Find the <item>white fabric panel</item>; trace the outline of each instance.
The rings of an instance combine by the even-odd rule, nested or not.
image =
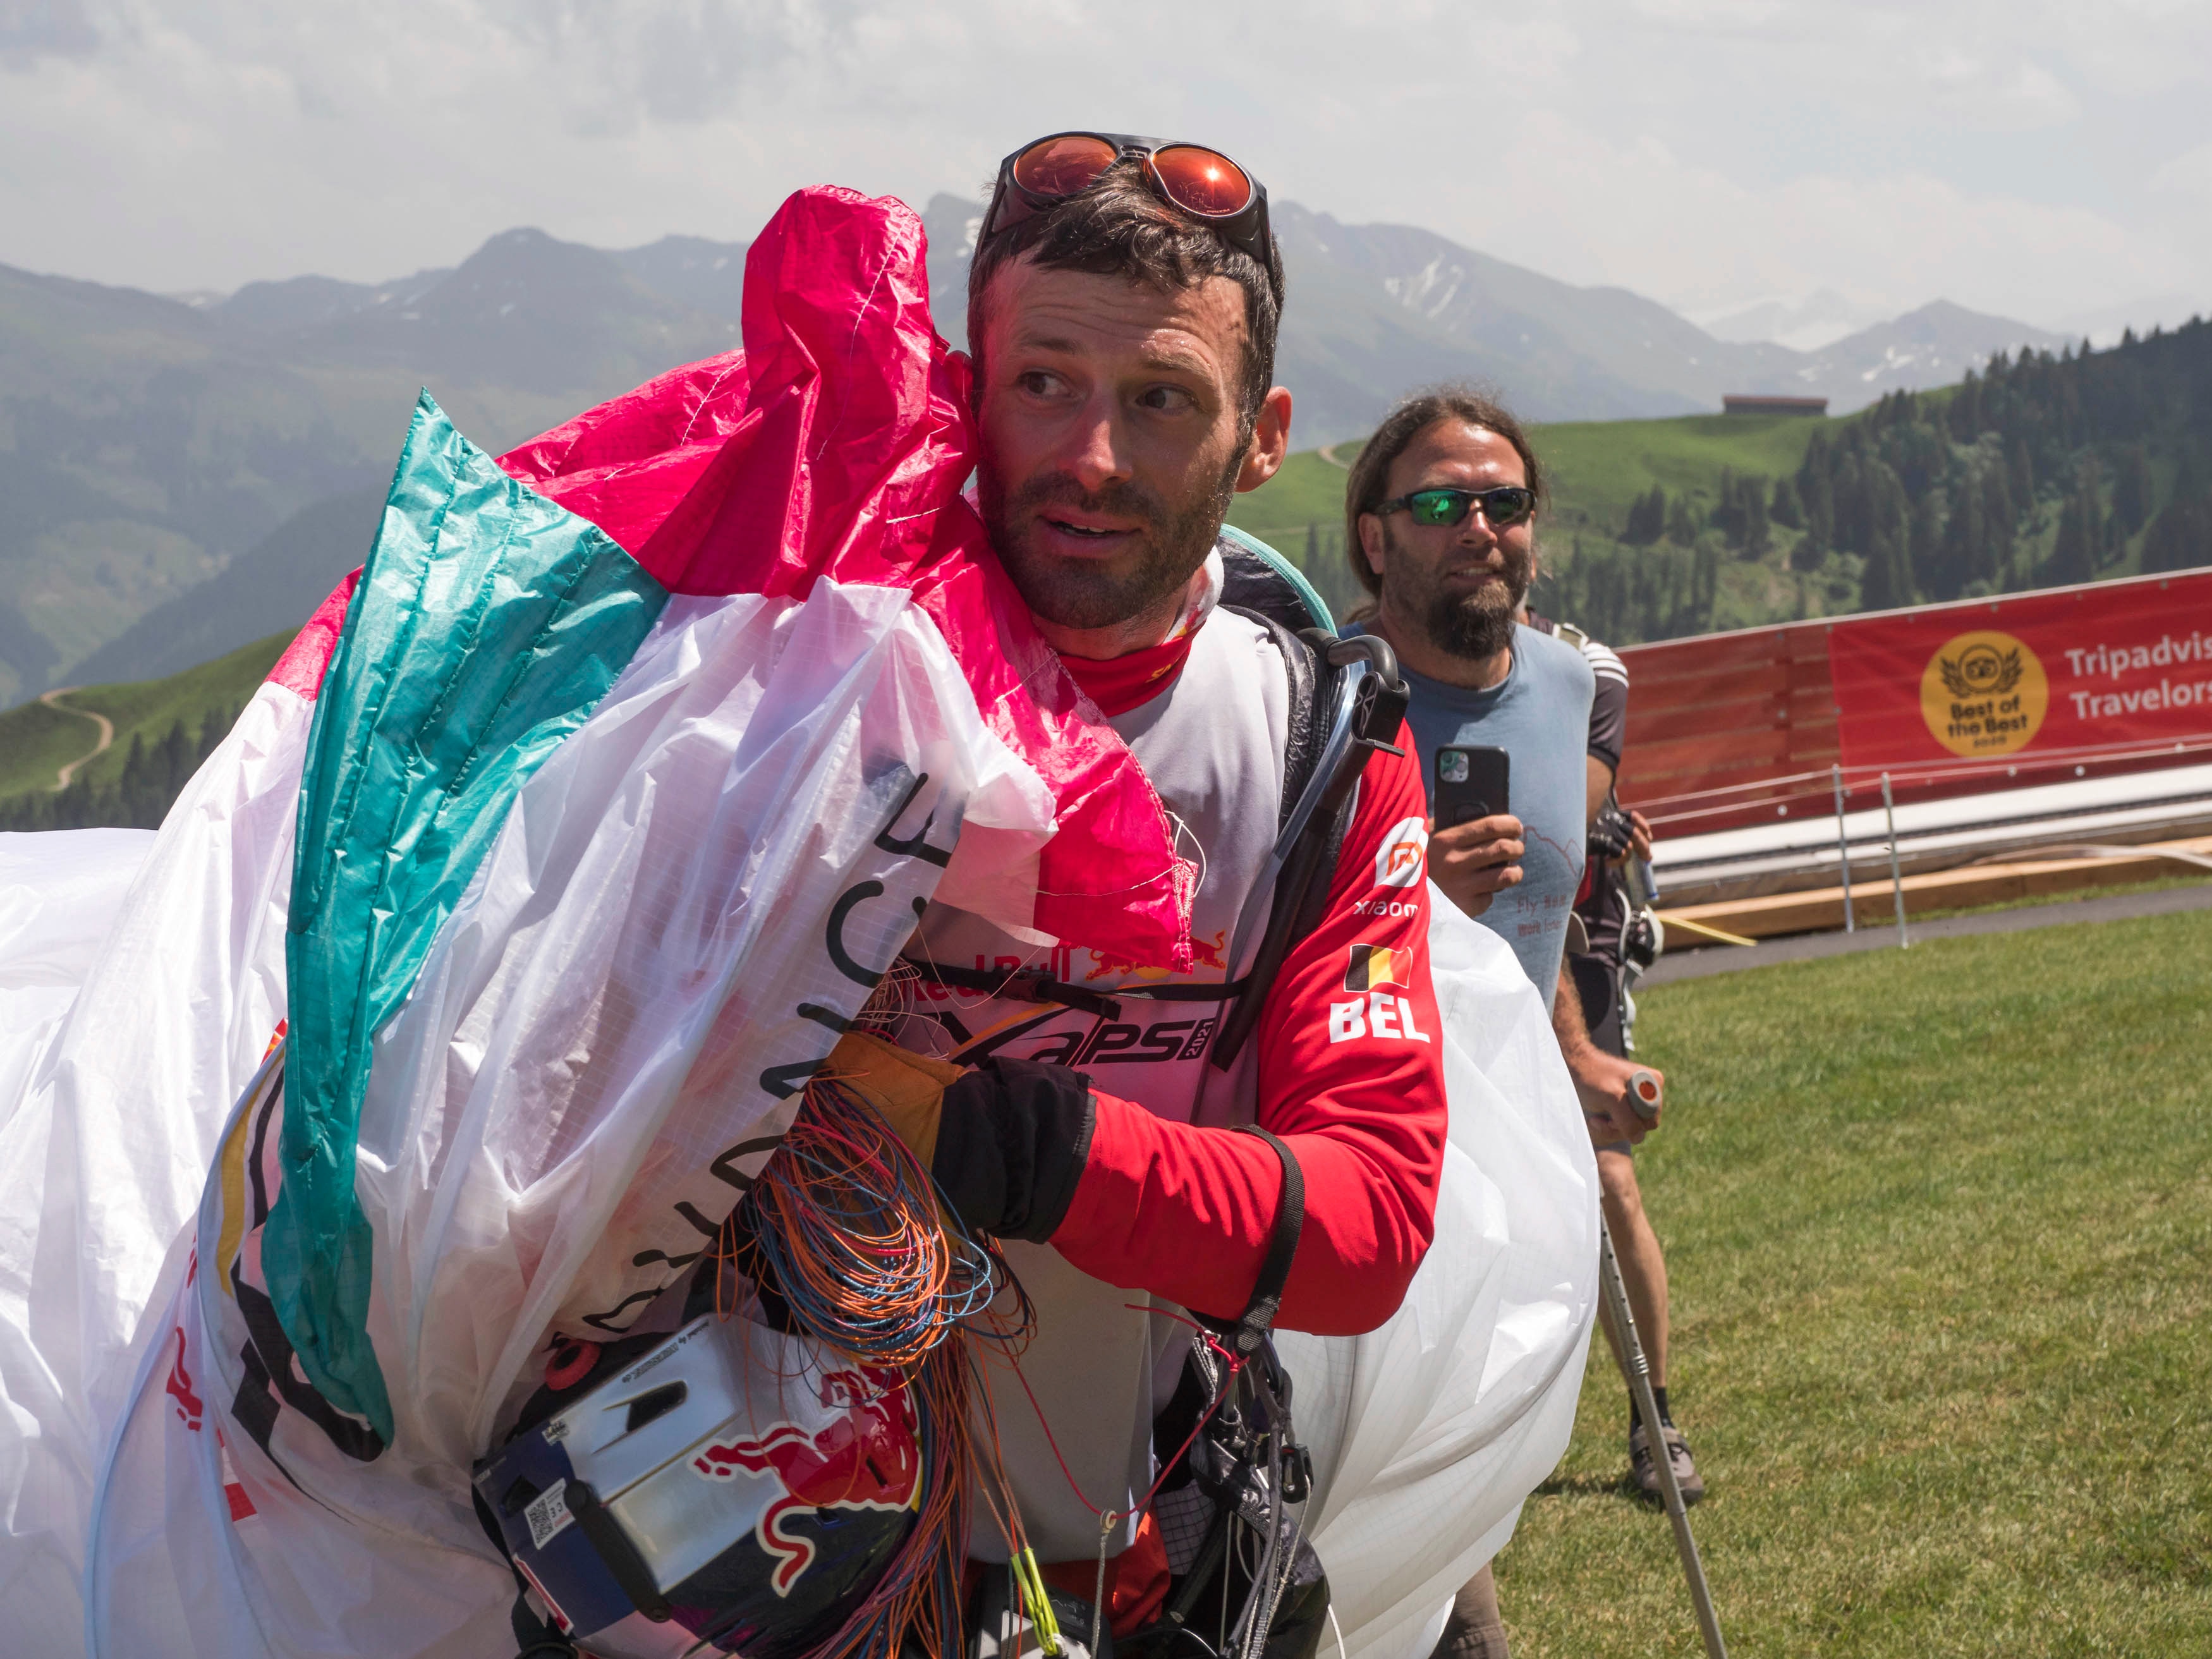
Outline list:
[[[959,880],[944,856],[966,823],[1022,858],[1049,836],[1054,803],[1040,779],[988,732],[945,641],[902,591],[819,582],[806,599],[676,599],[591,718],[528,780],[468,894],[434,944],[409,1000],[380,1035],[363,1109],[356,1188],[377,1240],[369,1327],[395,1411],[395,1442],[363,1462],[294,1395],[253,1433],[227,1408],[252,1388],[246,1296],[258,1285],[259,1195],[281,1180],[277,1116],[254,1115],[198,1165],[198,1268],[150,1327],[189,1373],[148,1366],[100,1498],[88,1595],[92,1654],[137,1659],[149,1632],[146,1608],[183,1621],[198,1652],[277,1656],[381,1652],[473,1659],[495,1650],[513,1582],[475,1520],[467,1478],[503,1419],[541,1376],[549,1328],[600,1337],[633,1320],[706,1242],[687,1214],[720,1220],[766,1149],[741,1150],[787,1123],[800,1076],[827,1053],[938,887]],[[965,902],[994,905],[1008,890],[989,870]]]
[[[109,1432],[122,1415],[144,1343],[139,1331],[172,1249],[194,1210],[221,1127],[283,1013],[284,919],[299,775],[313,705],[283,688],[264,684],[182,793],[152,843],[126,831],[107,844],[117,863],[104,881],[88,868],[99,845],[69,836],[23,836],[14,849],[20,879],[61,903],[79,882],[95,890],[137,866],[74,1002],[0,1116],[0,1611],[11,1659],[56,1659],[82,1652],[80,1579],[91,1497]],[[15,941],[58,939],[65,918],[29,921],[8,941],[5,973],[15,973]],[[82,939],[71,951],[49,950],[48,963],[85,960]],[[13,1073],[25,1055],[0,1053],[0,1073]]]
[[[31,835],[0,833],[0,1124],[22,1103],[36,1066],[88,973],[155,836],[149,830],[94,829]]]
[[[1316,1492],[1305,1511],[1310,1538],[1328,1571],[1338,1620],[1355,1659],[1427,1659],[1436,1609],[1509,1540],[1522,1500],[1565,1454],[1579,1393],[1596,1301],[1598,1188],[1594,1152],[1542,1001],[1504,941],[1465,915],[1431,884],[1430,948],[1443,1039],[1451,1131],[1432,1243],[1399,1312],[1375,1333],[1345,1340],[1281,1333],[1277,1347],[1295,1380],[1294,1423],[1316,1458]]]
[[[1007,868],[1032,867],[1050,805],[1038,781],[982,730],[942,642],[900,595],[823,586],[809,602],[678,599],[594,717],[536,775],[380,1049],[365,1114],[359,1190],[380,1238],[372,1329],[399,1418],[398,1443],[371,1464],[343,1460],[296,1410],[281,1412],[269,1443],[305,1492],[227,1416],[239,1379],[238,1302],[222,1288],[220,1252],[258,1273],[258,1240],[235,1229],[245,1154],[224,1137],[284,1006],[283,944],[298,772],[313,705],[266,687],[179,804],[118,906],[113,896],[144,841],[26,837],[0,889],[0,973],[85,982],[59,1024],[0,1027],[0,1062],[29,1080],[0,1103],[0,1608],[11,1656],[71,1659],[87,1651],[80,1579],[101,1469],[91,1618],[103,1656],[479,1655],[501,1651],[508,1583],[468,1511],[466,1471],[532,1375],[542,1334],[664,1281],[635,1259],[698,1248],[678,1201],[719,1216],[734,1189],[702,1169],[742,1138],[781,1126],[760,1073],[827,1053],[833,1034],[794,1012],[800,1000],[848,1013],[861,989],[825,956],[826,913],[864,877],[884,889],[847,909],[842,945],[860,964],[882,965],[929,894],[1017,921]],[[1521,1500],[1565,1449],[1594,1307],[1596,1180],[1586,1136],[1539,1000],[1504,945],[1431,894],[1453,1130],[1434,1248],[1396,1317],[1362,1339],[1283,1338],[1319,1483],[1309,1515],[1353,1653],[1410,1658],[1440,1603],[1510,1536]],[[887,815],[925,771],[895,838],[945,848],[960,823],[994,856],[937,865],[876,845]],[[86,939],[100,893],[117,920],[96,950]],[[45,904],[74,892],[87,907],[72,925]]]

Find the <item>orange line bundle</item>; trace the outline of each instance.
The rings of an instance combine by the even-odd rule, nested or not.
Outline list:
[[[807,1659],[839,1659],[901,1652],[908,1638],[932,1654],[958,1651],[961,1634],[960,1588],[972,1507],[968,1472],[978,1467],[970,1435],[972,1340],[1018,1350],[1032,1325],[1029,1304],[992,1243],[969,1236],[940,1206],[929,1170],[861,1096],[831,1076],[811,1082],[795,1121],[718,1239],[714,1253],[781,1297],[797,1324],[829,1347],[902,1375],[920,1429],[923,1467],[915,1524],[906,1546],[846,1623]],[[986,1503],[1018,1563],[1031,1561],[1010,1493],[985,1492]],[[993,1310],[1002,1291],[1012,1302],[1006,1314]],[[988,1481],[1004,1486],[994,1456]]]

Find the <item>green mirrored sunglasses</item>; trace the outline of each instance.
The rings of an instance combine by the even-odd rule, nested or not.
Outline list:
[[[1381,516],[1402,509],[1407,511],[1417,524],[1449,526],[1462,523],[1472,507],[1479,504],[1488,526],[1499,530],[1518,523],[1534,513],[1536,498],[1534,491],[1523,486],[1502,486],[1478,491],[1451,488],[1422,489],[1379,503],[1373,510]]]

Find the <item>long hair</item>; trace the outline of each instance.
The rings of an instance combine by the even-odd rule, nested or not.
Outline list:
[[[1370,595],[1379,597],[1382,580],[1370,567],[1360,543],[1358,520],[1387,499],[1390,468],[1419,434],[1439,421],[1458,420],[1494,433],[1509,442],[1522,460],[1528,487],[1534,493],[1539,513],[1549,500],[1546,475],[1517,419],[1493,396],[1471,386],[1447,386],[1423,391],[1403,398],[1385,418],[1353,462],[1346,485],[1346,550],[1355,576]]]

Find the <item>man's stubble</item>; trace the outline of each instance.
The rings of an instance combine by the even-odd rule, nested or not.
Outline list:
[[[1130,480],[1115,481],[1097,493],[1086,490],[1066,471],[1049,472],[1030,478],[1012,492],[988,463],[978,464],[978,505],[991,544],[1029,609],[1049,623],[1074,630],[1114,627],[1139,617],[1182,591],[1215,545],[1245,456],[1240,445],[1211,493],[1174,514],[1157,495]],[[1079,562],[1038,555],[1011,533],[1010,525],[1030,522],[1036,509],[1052,506],[1138,520],[1145,526],[1143,552],[1133,568],[1115,573]]]

